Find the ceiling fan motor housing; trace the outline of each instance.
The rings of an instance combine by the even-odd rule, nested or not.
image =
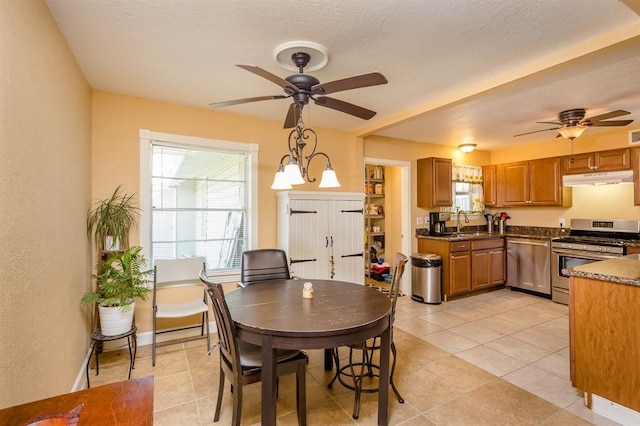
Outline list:
[[[561,123],[567,126],[574,126],[579,124],[582,119],[584,119],[586,112],[586,110],[582,108],[577,108],[579,109],[574,109],[563,111],[558,114],[558,118]]]

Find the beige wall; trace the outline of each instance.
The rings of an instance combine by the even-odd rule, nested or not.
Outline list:
[[[91,173],[90,168],[90,90],[44,2],[1,0],[0,5],[0,149],[0,260],[0,286],[2,293],[0,308],[0,408],[69,392],[87,354],[89,329],[85,310],[78,301],[89,284],[90,252],[85,230],[86,212],[90,202]]]

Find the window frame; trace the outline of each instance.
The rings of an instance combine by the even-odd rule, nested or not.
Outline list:
[[[248,155],[247,180],[247,198],[248,202],[247,209],[247,235],[246,240],[248,249],[256,248],[258,239],[258,161],[259,143],[243,143],[151,131],[146,129],[139,129],[140,147],[140,192],[139,190],[141,212],[139,224],[139,236],[143,254],[150,260],[152,203],[151,194],[151,145],[155,142],[182,148],[195,147],[241,152]],[[240,269],[234,270],[209,270],[210,277],[223,282],[239,281],[240,277]]]

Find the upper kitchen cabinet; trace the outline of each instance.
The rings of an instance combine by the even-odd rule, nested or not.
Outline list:
[[[491,165],[482,167],[483,175],[483,182],[484,202],[485,206],[498,206],[497,195],[497,165]]]
[[[427,208],[443,206],[448,207],[452,205],[452,159],[430,157],[417,160],[417,206],[421,208]]]
[[[622,149],[618,149],[595,152],[578,154],[567,156],[562,158],[563,170],[563,174],[579,174],[599,172],[627,170],[631,168],[631,151],[628,147]]]
[[[497,172],[499,206],[567,206],[571,204],[570,189],[563,188],[561,174],[561,158],[556,157],[498,165]]]
[[[634,205],[640,205],[640,148],[633,148],[631,151],[632,167],[634,175]]]

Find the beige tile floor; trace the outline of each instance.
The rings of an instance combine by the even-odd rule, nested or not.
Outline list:
[[[420,304],[405,296],[398,299],[394,336],[399,355],[395,379],[406,403],[400,404],[390,392],[390,424],[425,425],[616,425],[584,407],[580,392],[571,386],[569,379],[568,326],[568,308],[538,297],[504,289],[433,306]],[[151,367],[150,346],[140,347],[133,376],[155,375],[154,425],[209,425],[213,420],[218,380],[218,353],[206,357],[204,341],[161,348],[155,368]],[[331,389],[325,387],[333,374],[324,371],[322,350],[311,350],[307,378],[307,412],[309,425],[376,425],[377,394],[363,394],[360,419],[352,420],[353,393],[338,384]],[[101,355],[100,376],[92,376],[92,387],[126,378],[128,354],[114,350]],[[280,379],[277,413],[279,425],[296,424],[294,375]],[[260,383],[244,387],[242,424],[260,424]],[[231,424],[231,397],[226,386],[220,425]]]

